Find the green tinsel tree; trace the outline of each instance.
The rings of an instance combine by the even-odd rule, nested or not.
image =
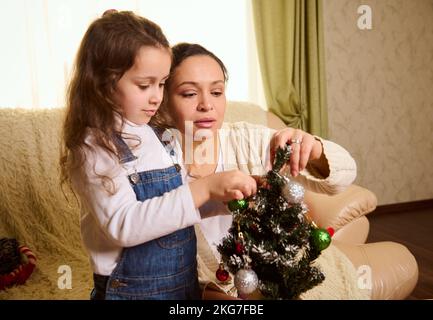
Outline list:
[[[253,196],[247,199],[229,203],[229,207],[233,214],[233,223],[228,235],[217,248],[221,255],[223,262],[235,276],[235,285],[241,295],[251,293],[257,285],[263,296],[270,299],[296,299],[302,293],[321,283],[324,279],[324,275],[312,263],[330,243],[330,234],[325,230],[319,228],[306,217],[307,209],[303,202],[304,190],[302,186],[290,180],[279,173],[283,165],[289,160],[291,152],[290,146],[286,146],[285,150],[279,149],[276,154],[273,168],[265,177],[268,186],[258,188],[258,192]]]

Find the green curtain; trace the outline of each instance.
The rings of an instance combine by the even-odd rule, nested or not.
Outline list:
[[[253,10],[260,66],[262,75],[266,99],[269,109],[278,116],[289,126],[302,129],[309,132],[323,137],[327,137],[328,124],[326,102],[326,86],[325,79],[323,33],[322,0],[253,0]]]

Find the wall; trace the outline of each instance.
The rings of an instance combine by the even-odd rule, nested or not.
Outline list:
[[[433,21],[433,0],[324,0],[327,87],[330,129],[330,139],[340,143],[352,153],[358,164],[358,175],[356,183],[372,190],[377,196],[380,204],[398,203],[433,198]],[[372,30],[359,30],[357,24],[358,17],[357,8],[364,3],[372,8]]]

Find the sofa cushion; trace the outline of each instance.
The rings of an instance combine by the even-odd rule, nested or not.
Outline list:
[[[270,128],[277,129],[281,129],[287,127],[282,120],[272,113],[265,110],[261,108],[257,105],[253,103],[236,101],[229,101],[227,107],[224,121],[229,122],[236,122],[243,121],[255,124],[266,126]]]

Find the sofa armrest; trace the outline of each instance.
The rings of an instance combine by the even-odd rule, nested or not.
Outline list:
[[[309,213],[311,217],[319,226],[324,228],[331,227],[336,231],[337,231],[354,220],[371,212],[377,207],[377,199],[374,193],[365,188],[352,184],[344,191],[338,194],[330,196],[329,195],[316,193],[309,191],[305,191],[305,202],[309,209]]]
[[[369,231],[369,223],[368,219],[364,216],[359,216],[361,217],[356,218],[334,233],[333,237],[333,241],[337,240],[346,244],[361,244],[365,243],[368,237]]]

